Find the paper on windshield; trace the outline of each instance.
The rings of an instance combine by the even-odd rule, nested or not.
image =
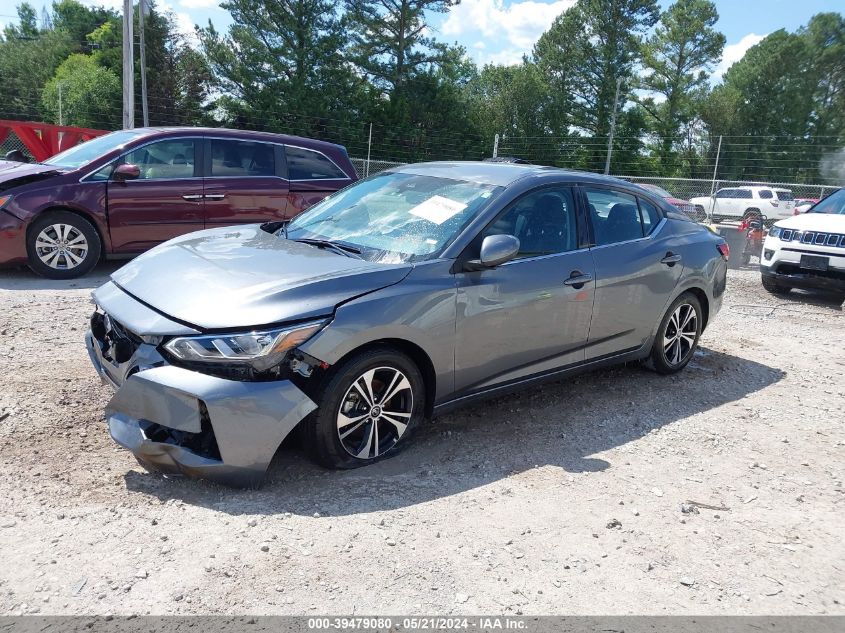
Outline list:
[[[465,209],[467,205],[463,203],[441,196],[436,195],[409,210],[410,214],[420,217],[436,224],[440,225]]]

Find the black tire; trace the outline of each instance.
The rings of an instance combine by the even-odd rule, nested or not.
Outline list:
[[[396,454],[405,447],[424,418],[426,392],[423,378],[417,366],[407,355],[391,347],[379,346],[353,355],[335,368],[325,379],[316,397],[317,409],[304,421],[303,440],[316,461],[327,468],[350,469],[367,465]],[[379,399],[390,386],[384,383],[393,380],[389,371],[397,371],[408,380],[409,386],[386,401]],[[372,412],[376,409],[386,416],[389,406],[393,407],[390,411],[402,409],[409,422],[400,433],[398,425],[383,417],[376,418],[374,435]],[[358,382],[360,389],[352,386],[369,372],[375,370],[370,383],[377,402],[371,409],[365,394],[366,382]],[[363,421],[340,427],[339,422],[341,414],[350,413],[348,420],[355,420],[366,410]],[[374,436],[378,439],[379,451],[372,450]],[[366,449],[366,457],[361,457],[362,449]],[[384,412],[379,408],[379,401],[384,407]],[[341,441],[341,433],[348,434]],[[342,408],[351,407],[344,413]]]
[[[767,291],[773,294],[778,295],[786,295],[790,293],[791,287],[782,285],[770,279],[763,275],[761,278],[763,288]]]
[[[687,292],[679,296],[670,306],[661,320],[650,354],[646,362],[646,366],[660,374],[666,375],[675,373],[683,369],[692,358],[697,348],[702,329],[703,320],[701,304],[694,294]],[[689,323],[685,324],[680,337],[676,336],[677,330],[673,317],[680,309],[680,319],[684,322],[688,313],[684,307],[691,309],[695,316],[695,328],[691,327]],[[668,338],[676,340],[679,347],[680,355],[675,357],[675,346],[666,347]],[[691,337],[694,331],[693,341],[690,343],[686,337]]]
[[[102,248],[100,237],[91,222],[79,215],[66,211],[51,211],[39,215],[28,229],[27,242],[28,265],[36,273],[49,279],[70,279],[82,276],[91,271],[100,259]],[[40,239],[46,237],[58,245],[53,247]],[[64,233],[67,244],[60,244],[62,236],[58,233]],[[73,243],[81,245],[74,249]],[[48,261],[53,261],[55,265],[50,265]]]
[[[754,207],[750,208],[747,208],[744,212],[742,218],[744,220],[748,219],[750,216],[754,215],[763,216],[758,208],[752,208]]]

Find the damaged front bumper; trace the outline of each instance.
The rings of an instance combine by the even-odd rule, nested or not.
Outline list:
[[[215,377],[168,364],[155,347],[138,338],[130,356],[123,362],[117,362],[112,351],[114,336],[110,334],[99,340],[90,330],[86,335],[86,343],[91,360],[102,379],[116,390],[105,410],[111,436],[117,443],[131,451],[142,465],[152,470],[204,478],[228,485],[250,487],[259,485],[279,445],[295,426],[317,406],[291,381],[245,382]],[[109,321],[109,326],[127,335],[128,326]]]

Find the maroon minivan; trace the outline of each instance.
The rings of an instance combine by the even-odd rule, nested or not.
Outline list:
[[[26,263],[45,278],[64,279],[80,276],[90,271],[100,258],[131,256],[172,238],[196,230],[228,225],[288,220],[327,196],[358,179],[344,146],[294,136],[213,128],[143,128],[117,131],[85,142],[37,164],[0,161],[0,264]]]

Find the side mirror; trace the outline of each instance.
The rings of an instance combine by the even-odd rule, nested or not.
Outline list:
[[[140,168],[136,165],[126,163],[128,164],[122,164],[116,167],[112,173],[112,179],[116,181],[125,181],[139,178],[140,174]]]
[[[511,235],[492,235],[484,238],[480,250],[480,259],[467,261],[465,267],[469,270],[480,270],[489,268],[493,268],[513,259],[518,254],[520,246],[519,239]]]

